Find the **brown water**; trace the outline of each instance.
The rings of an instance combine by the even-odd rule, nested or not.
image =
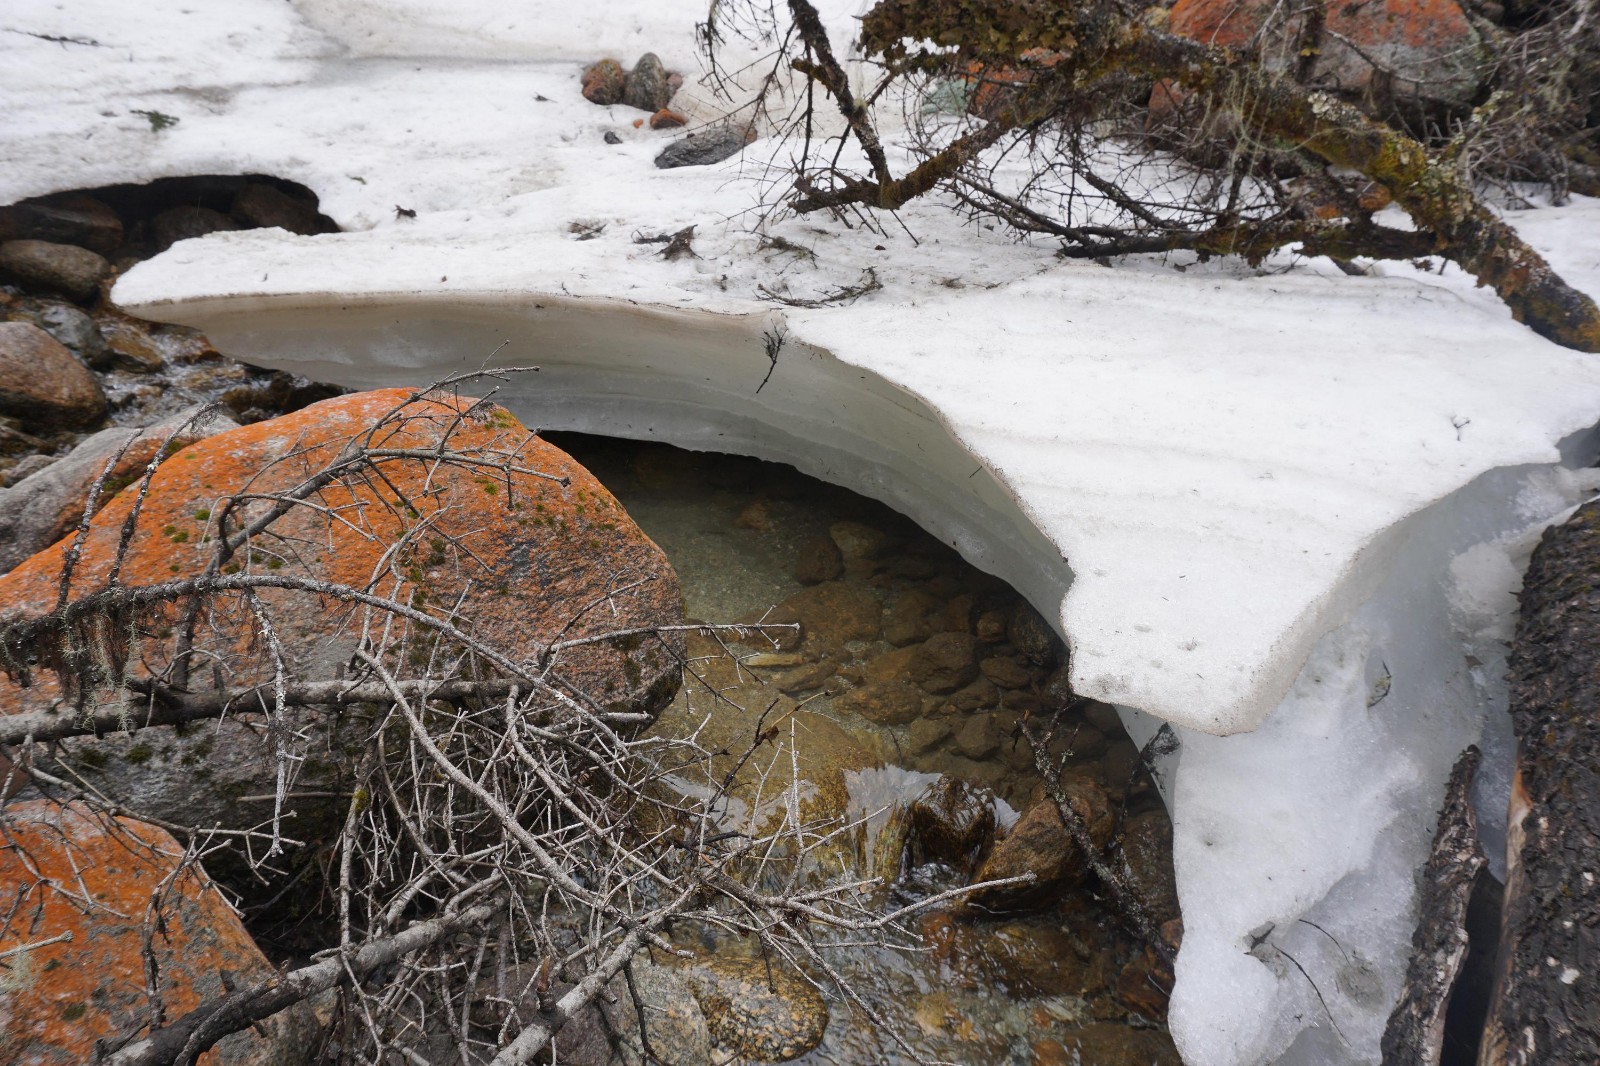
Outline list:
[[[727,823],[753,829],[776,816],[791,783],[807,818],[860,823],[817,856],[817,876],[883,876],[885,909],[967,881],[971,871],[919,859],[906,840],[904,809],[942,779],[957,778],[994,809],[1000,833],[1043,796],[1031,749],[1018,730],[1024,714],[1043,722],[1062,701],[1061,646],[1013,589],[978,571],[890,508],[775,464],[576,434],[548,435],[592,470],[666,553],[681,577],[689,616],[706,622],[800,619],[803,638],[691,641],[691,678],[655,729],[742,753],[758,731],[777,721],[782,735],[743,770]],[[799,1062],[849,1064],[927,1062],[1111,1065],[1178,1062],[1163,1025],[1165,974],[1149,972],[1142,952],[1087,886],[1060,893],[1052,906],[1022,914],[976,914],[958,905],[929,909],[914,923],[922,941],[911,951],[857,947],[828,954],[871,1011],[898,1034],[903,1045],[833,992],[827,1036]],[[1068,714],[1056,752],[1067,755],[1070,773],[1092,778],[1137,825],[1165,828],[1165,815],[1132,745],[1107,707],[1090,705]],[[755,944],[711,938],[685,945],[715,955],[755,955]],[[861,701],[877,684],[898,698]]]

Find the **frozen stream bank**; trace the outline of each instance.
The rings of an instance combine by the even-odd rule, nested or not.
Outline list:
[[[1555,471],[1559,446],[1600,414],[1600,362],[1544,343],[1466,279],[1398,265],[1350,279],[1325,262],[1273,259],[1262,272],[1182,258],[1071,264],[961,221],[939,204],[915,204],[882,233],[790,219],[760,224],[763,164],[784,150],[762,141],[728,164],[658,172],[650,160],[676,134],[632,127],[636,112],[592,106],[577,93],[582,59],[647,47],[692,72],[694,6],[616,4],[591,12],[553,3],[424,5],[407,0],[218,0],[210,5],[22,2],[7,9],[0,100],[17,120],[0,129],[0,203],[72,187],[199,173],[267,173],[307,185],[346,232],[307,238],[265,229],[185,241],[122,277],[114,297],[136,313],[198,326],[239,357],[353,385],[419,383],[496,358],[546,369],[507,388],[507,400],[532,422],[778,458],[891,503],[1026,594],[1069,640],[1077,690],[1178,724],[1185,739],[1171,793],[1186,933],[1171,1023],[1190,1064],[1256,1066],[1292,1051],[1297,1061],[1373,1062],[1408,938],[1413,881],[1446,765],[1499,698],[1493,641],[1504,637],[1516,554],[1489,543],[1557,517],[1584,490]],[[1600,291],[1600,209],[1579,197],[1571,207],[1530,213],[1518,226],[1577,287]],[[882,288],[851,305],[777,311],[761,290],[807,299],[856,283],[870,271]],[[694,254],[669,261],[635,239],[691,227]],[[1316,980],[1333,1021],[1301,975],[1274,951],[1292,953]],[[783,335],[775,366],[763,337]]]
[[[955,405],[980,424],[955,419],[870,365],[853,365],[808,339],[822,317],[691,313],[609,300],[544,295],[396,298],[217,297],[141,308],[203,329],[225,348],[278,367],[359,386],[427,381],[472,366],[509,339],[493,358],[502,366],[538,362],[539,373],[511,376],[498,395],[530,423],[777,459],[890,503],[1028,596],[1073,642],[1078,690],[1105,698],[1095,657],[1122,654],[1131,686],[1159,693],[1174,671],[1112,641],[1120,624],[1141,640],[1165,640],[1168,661],[1196,652],[1172,633],[1216,633],[1211,643],[1238,657],[1252,649],[1228,628],[1250,613],[1284,612],[1285,574],[1314,575],[1303,545],[1331,546],[1334,520],[1318,506],[1378,510],[1351,479],[1329,476],[1358,457],[1372,463],[1371,441],[1347,440],[1323,464],[1282,465],[1262,440],[1261,469],[1344,495],[1297,501],[1306,514],[1232,514],[1194,504],[1211,457],[1189,442],[1152,462],[1150,446],[1102,440],[1129,474],[1170,483],[1173,465],[1197,479],[1191,496],[1114,482],[1089,445],[1024,418],[1009,426],[986,412],[1007,409],[990,384],[961,372],[963,388],[989,396]],[[1595,440],[1582,432],[1567,439],[1563,461],[1500,466],[1371,534],[1263,653],[1263,674],[1285,673],[1288,687],[1263,723],[1244,700],[1184,716],[1158,700],[1183,743],[1168,785],[1186,933],[1172,1005],[1172,1030],[1187,1062],[1370,1062],[1401,982],[1414,918],[1413,871],[1424,858],[1443,781],[1458,751],[1481,738],[1502,774],[1506,755],[1500,670],[1519,572],[1534,533],[1589,492]],[[1125,597],[1105,619],[1093,590],[1082,603],[1084,557],[1067,533],[1108,508],[1120,492],[1119,524],[1084,539],[1090,561],[1099,547],[1116,553],[1097,573]],[[1159,724],[1137,700],[1117,699],[1140,740]],[[1505,803],[1491,774],[1483,789],[1489,834]],[[782,331],[788,339],[771,368],[762,338]],[[1040,377],[1035,386],[1058,402],[1071,392]],[[1402,495],[1384,490],[1368,494],[1397,509]],[[916,370],[910,360],[891,363],[897,376]],[[1196,599],[1189,581],[1217,598]],[[892,353],[899,338],[878,335]]]

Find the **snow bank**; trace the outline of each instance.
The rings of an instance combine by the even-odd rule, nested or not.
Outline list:
[[[927,205],[913,205],[887,234],[790,219],[759,229],[767,142],[722,166],[658,172],[650,160],[674,135],[633,127],[639,112],[592,106],[576,95],[580,59],[652,49],[685,66],[700,5],[620,3],[589,11],[536,3],[426,5],[414,0],[220,0],[201,9],[23,0],[6,10],[0,42],[0,202],[63,188],[188,173],[265,172],[308,184],[348,232],[309,239],[261,230],[184,242],[125,276],[115,295],[136,312],[197,325],[244,358],[354,385],[413,383],[490,362],[544,367],[507,384],[502,397],[533,424],[655,438],[776,458],[889,501],[1016,586],[1063,627],[1080,692],[1122,705],[1137,735],[1157,716],[1177,724],[1183,745],[1168,783],[1186,931],[1171,1020],[1189,1063],[1372,1062],[1409,940],[1413,887],[1446,769],[1504,698],[1494,656],[1528,534],[1586,491],[1560,469],[1557,445],[1600,412],[1600,362],[1542,342],[1464,278],[1388,266],[1387,277],[1347,278],[1323,264],[1275,260],[1262,272],[1177,258],[1103,266],[1064,263]],[[1523,229],[1576,282],[1600,289],[1600,210],[1583,202],[1530,216]],[[872,282],[882,288],[845,307],[789,309],[762,294],[807,298]],[[666,262],[648,238],[693,225],[695,256]],[[155,133],[135,108],[175,115],[179,125]],[[1567,464],[1586,462],[1592,449],[1572,442]]]

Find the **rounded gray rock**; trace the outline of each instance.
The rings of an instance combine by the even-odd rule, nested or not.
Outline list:
[[[100,283],[110,272],[110,265],[104,257],[93,251],[72,245],[35,240],[16,240],[0,244],[0,275],[27,286],[60,293],[80,302],[85,302],[93,298]]]

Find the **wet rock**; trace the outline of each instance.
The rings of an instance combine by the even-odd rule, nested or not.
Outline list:
[[[655,130],[679,128],[687,124],[688,118],[680,113],[664,107],[656,112],[649,120],[650,128]]]
[[[658,169],[669,169],[687,166],[710,165],[738,155],[753,138],[753,131],[731,124],[722,124],[695,132],[663,149],[653,161]]]
[[[87,302],[95,296],[101,282],[110,274],[110,263],[98,253],[74,245],[35,240],[13,240],[0,245],[0,276],[28,287],[59,293],[79,302]]]
[[[157,252],[165,251],[179,241],[198,238],[214,232],[233,231],[241,228],[237,222],[218,211],[204,207],[188,205],[168,209],[155,216],[150,222],[150,236]]]
[[[50,304],[34,312],[30,317],[38,326],[75,354],[87,365],[95,369],[108,369],[112,364],[112,352],[93,319],[83,311],[66,304]]]
[[[970,633],[975,629],[977,598],[970,594],[961,594],[948,601],[932,620],[933,628],[938,632]]]
[[[1003,737],[991,715],[980,713],[962,718],[954,732],[953,741],[956,748],[962,755],[975,760],[985,760],[999,752]]]
[[[674,1064],[707,1063],[713,1061],[710,1031],[703,1011],[690,984],[678,970],[636,959],[633,966],[636,986],[645,1007],[644,1028],[653,1052],[661,1061]],[[640,1020],[624,981],[618,981],[610,1001],[602,1006],[609,1029],[617,1035],[620,1045],[617,1049],[623,1066],[647,1066],[643,1045],[639,1038]],[[586,1062],[563,1054],[560,1060],[573,1066],[589,1066]],[[609,1058],[597,1058],[593,1066],[608,1066]]]
[[[908,805],[908,862],[914,866],[929,862],[944,863],[967,875],[974,870],[993,841],[995,829],[995,802],[993,793],[946,774]]]
[[[102,202],[84,194],[64,194],[39,201],[27,202],[0,208],[0,241],[26,239],[79,246],[104,255],[113,253],[123,243],[124,227],[116,212]]]
[[[882,605],[873,595],[850,584],[835,581],[820,584],[792,595],[776,607],[767,622],[798,622],[801,626],[808,647],[837,647],[853,641],[877,639],[881,629]]]
[[[847,568],[855,564],[875,562],[889,552],[896,543],[896,538],[881,530],[858,521],[841,521],[829,526],[829,536],[837,546]]]
[[[625,105],[653,113],[665,108],[671,97],[667,84],[667,72],[658,56],[647,52],[638,59],[633,68],[625,77],[622,100]]]
[[[881,725],[898,725],[913,721],[922,714],[923,706],[922,694],[916,687],[901,681],[870,682],[835,699],[832,707],[839,713],[846,715],[854,714]]]
[[[617,60],[608,58],[599,61],[584,70],[581,83],[583,96],[594,104],[611,105],[622,102],[627,82],[627,74]]]
[[[227,389],[218,397],[224,405],[231,409],[241,422],[252,423],[302,409],[310,404],[337,396],[342,391],[336,386],[310,381],[304,377],[276,371],[265,383],[256,382]]]
[[[26,322],[0,322],[0,414],[14,415],[26,426],[43,429],[85,427],[104,418],[107,407],[106,398],[94,376],[62,345],[38,327]]]
[[[812,585],[835,580],[844,573],[843,560],[838,548],[832,539],[827,537],[816,537],[804,544],[798,552],[794,572],[795,579],[801,584]]]
[[[902,647],[925,640],[933,633],[927,616],[937,605],[937,601],[925,592],[913,589],[904,593],[893,602],[885,613],[883,624],[883,638],[898,647]]]
[[[174,447],[181,448],[235,425],[224,416],[214,415],[192,423],[190,410],[147,429],[120,427],[106,429],[87,438],[65,456],[0,492],[0,575],[59,540],[80,523],[90,489],[111,460],[115,463],[105,479],[97,506],[143,474],[144,468],[170,438]]]
[[[1011,612],[991,608],[981,611],[973,629],[981,643],[997,643],[1007,639],[1007,633]]]
[[[1116,985],[1118,996],[1129,1010],[1148,1020],[1162,1022],[1166,1020],[1170,994],[1174,984],[1172,968],[1162,961],[1153,948],[1147,947],[1118,973]]]
[[[97,320],[99,332],[110,355],[110,363],[117,368],[137,373],[151,373],[161,370],[167,363],[159,341],[139,320],[119,315],[102,315]]]
[[[1000,697],[999,689],[985,677],[980,677],[972,683],[949,695],[947,704],[956,711],[965,713],[993,707]]]
[[[1181,1060],[1169,1037],[1161,1030],[1134,1027],[1107,1022],[1096,1022],[1053,1039],[1039,1041],[1034,1047],[1035,1063],[1040,1066],[1076,1066],[1080,1063],[1098,1066],[1181,1066]]]
[[[1089,870],[1085,857],[1068,832],[1053,801],[1045,797],[1030,807],[995,847],[974,878],[979,882],[1033,873],[1033,884],[987,890],[970,898],[970,904],[979,909],[1008,910],[1050,905],[1064,889],[1082,883]],[[1072,808],[1084,822],[1097,849],[1102,849],[1109,841],[1114,824],[1109,796],[1096,783],[1084,777],[1064,776],[1062,784]]]
[[[712,957],[684,970],[684,979],[694,990],[713,1040],[723,1048],[747,1058],[770,1062],[791,1061],[820,1044],[829,1019],[826,1002],[814,986],[778,961]]]
[[[1172,828],[1170,819],[1163,809],[1134,815],[1126,820],[1120,840],[1121,861],[1133,884],[1137,885],[1154,921],[1160,925],[1179,918],[1179,906],[1172,851]]]
[[[952,693],[975,680],[979,676],[975,640],[969,633],[937,633],[917,647],[910,664],[911,679],[929,693],[938,694]]]
[[[957,720],[951,716],[924,716],[911,723],[908,733],[908,740],[910,751],[913,755],[922,755],[938,749],[947,741],[952,734]]]
[[[865,666],[864,679],[873,682],[911,682],[911,664],[916,652],[915,647],[906,647],[883,653],[870,660]]]
[[[274,186],[261,183],[251,183],[242,188],[234,197],[229,213],[232,219],[249,228],[263,228],[274,227],[302,235],[314,235],[324,231],[315,204],[289,195]]]
[[[0,480],[0,484],[8,488],[41,471],[57,461],[57,456],[39,453],[32,453],[23,457],[9,468]],[[0,571],[5,568],[0,565]]]
[[[149,939],[167,1018],[178,1018],[229,989],[272,979],[276,972],[244,931],[240,921],[197,865],[176,872],[184,848],[166,831],[129,819],[92,815],[85,808],[38,800],[12,803],[6,809],[6,847],[0,850],[0,881],[11,887],[28,915],[0,932],[0,950],[11,956],[0,992],[0,1061],[27,1066],[60,1066],[97,1061],[96,1042],[139,1032],[149,1022],[152,1005],[146,993],[143,920],[158,891],[163,902],[161,933]],[[216,1066],[269,1066],[302,1061],[310,1052],[307,1010],[297,1007],[224,1039],[204,1060]],[[44,944],[17,955],[23,943]],[[71,940],[47,942],[70,933]]]
[[[734,523],[735,527],[761,533],[771,533],[775,527],[770,504],[764,500],[756,500],[744,507],[736,517]]]
[[[1014,657],[991,657],[981,660],[979,667],[984,677],[999,687],[1007,689],[1020,689],[1028,687],[1032,683],[1033,673]]]
[[[1008,629],[1008,636],[1011,642],[1025,659],[1045,669],[1054,667],[1061,659],[1062,646],[1059,639],[1042,616],[1030,605],[1025,602],[1019,602],[1011,617]]]
[[[388,490],[418,503],[431,536],[393,559],[405,582],[395,595],[451,603],[472,617],[476,636],[516,658],[527,657],[558,636],[569,639],[683,621],[678,580],[662,555],[593,476],[559,450],[527,433],[506,411],[486,404],[458,422],[453,400],[439,399],[392,428],[391,447],[437,448],[447,431],[452,448],[490,458],[500,449],[519,448],[528,466],[571,483],[514,473],[508,490],[465,469],[394,463],[386,465]],[[120,574],[129,585],[154,585],[181,573],[199,573],[210,557],[216,500],[248,484],[263,493],[295,485],[411,394],[396,388],[341,397],[267,423],[235,429],[199,442],[157,469]],[[71,742],[74,758],[101,763],[99,784],[137,789],[112,793],[132,805],[189,824],[203,804],[217,805],[228,824],[254,824],[261,809],[233,810],[227,800],[272,790],[274,767],[260,740],[243,735],[233,759],[252,776],[196,790],[196,770],[224,762],[224,753],[203,749],[210,731],[143,730],[125,751],[115,737]],[[400,536],[405,519],[366,481],[329,490],[339,509],[364,508],[363,530],[329,519],[324,509],[293,509],[273,529],[297,550],[275,557],[266,545],[237,559],[249,569],[363,586]],[[551,669],[603,708],[654,713],[670,700],[680,681],[681,637],[584,644],[558,656]],[[308,682],[334,677],[359,636],[351,612],[284,592],[263,593],[293,673]],[[195,638],[236,686],[271,676],[250,626],[229,611],[206,616]],[[0,578],[0,621],[48,610],[55,603],[65,545],[57,543]],[[95,516],[75,576],[75,589],[94,589],[109,572],[135,493],[125,489]],[[47,708],[57,693],[49,678],[36,677],[28,690],[0,678],[0,706],[29,710]],[[159,629],[154,616],[135,670],[161,671],[174,652],[177,636]],[[611,608],[573,621],[573,606],[602,600]],[[634,574],[638,583],[619,594],[612,574]],[[84,754],[92,745],[108,745],[112,756],[96,760]],[[190,684],[203,692],[213,683],[211,674]],[[464,538],[471,552],[450,549],[456,537]]]
[[[799,666],[784,672],[773,679],[772,684],[782,692],[791,695],[806,692],[815,691],[838,672],[838,663],[831,659],[823,659],[819,661]]]

